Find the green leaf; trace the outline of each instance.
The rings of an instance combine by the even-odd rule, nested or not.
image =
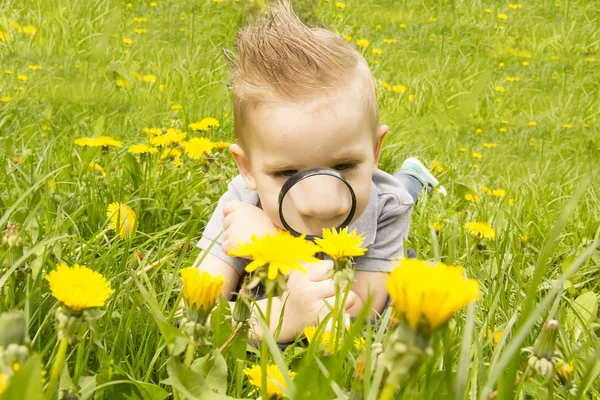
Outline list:
[[[0,400],[10,400],[14,399],[25,400],[38,400],[44,398],[42,387],[41,364],[41,360],[39,356],[36,355],[29,358],[29,359],[11,378],[5,391],[0,396]]]
[[[570,332],[575,340],[578,340],[584,330],[587,330],[596,317],[598,312],[598,299],[595,293],[591,291],[579,295],[573,302],[570,309],[567,312],[565,325],[565,329]]]
[[[126,375],[118,374],[114,374],[109,377],[105,374],[100,374],[96,375],[95,388],[90,391],[89,387],[93,385],[87,381],[86,392],[87,397],[84,397],[82,392],[82,399],[90,398],[94,394],[94,390],[98,390],[95,394],[94,399],[118,400],[163,400],[170,396],[169,393],[157,385],[129,379]]]
[[[223,300],[218,303],[218,305],[211,314],[210,319],[210,323],[213,334],[212,341],[216,347],[220,347],[228,339],[232,332],[232,328],[230,320],[231,313],[228,301]]]
[[[205,377],[207,387],[215,393],[222,394],[226,394],[227,390],[227,365],[221,353],[216,348],[211,354],[208,354],[203,357],[196,360],[192,363],[191,369]],[[214,360],[209,358],[214,355]]]
[[[167,368],[170,384],[182,395],[191,400],[224,400],[233,398],[220,393],[210,386],[209,380],[201,374],[187,367],[173,357],[167,362]],[[222,379],[227,379],[226,376]]]

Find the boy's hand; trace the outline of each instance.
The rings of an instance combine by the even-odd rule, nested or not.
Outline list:
[[[265,212],[261,209],[255,206],[237,200],[226,203],[223,208],[224,218],[224,229],[222,250],[226,255],[231,248],[236,248],[236,243],[244,243],[249,241],[254,233],[259,237],[268,234],[276,233],[277,229]]]
[[[304,327],[317,324],[326,315],[330,313],[330,309],[324,303],[328,302],[333,309],[335,298],[335,284],[329,275],[334,263],[328,259],[317,263],[303,264],[308,273],[295,270],[291,271],[288,281],[288,290],[281,295],[281,306],[285,305],[283,325],[279,341],[285,341],[294,340],[295,336],[302,331]],[[346,310],[352,307],[356,300],[355,292],[350,292],[345,306]],[[276,326],[279,320],[271,322]]]

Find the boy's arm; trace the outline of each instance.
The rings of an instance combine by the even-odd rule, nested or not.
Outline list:
[[[357,295],[357,299],[354,305],[348,312],[353,316],[357,316],[362,309],[370,295],[372,300],[370,315],[371,319],[376,317],[376,313],[381,314],[388,300],[388,295],[386,287],[386,282],[390,273],[385,272],[367,271],[355,271],[355,280],[352,289]]]

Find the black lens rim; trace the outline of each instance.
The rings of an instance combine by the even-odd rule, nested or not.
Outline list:
[[[334,169],[323,167],[316,167],[299,171],[286,180],[280,191],[278,199],[279,205],[279,216],[283,225],[289,232],[298,237],[304,234],[303,233],[296,231],[288,224],[283,215],[282,203],[285,197],[291,188],[298,183],[303,180],[313,176],[322,175],[335,177],[344,183],[350,192],[352,202],[350,212],[347,217],[336,229],[342,229],[349,225],[355,215],[356,207],[356,196],[350,184],[341,173]],[[305,239],[310,240],[321,237],[318,235],[310,235],[306,234]]]

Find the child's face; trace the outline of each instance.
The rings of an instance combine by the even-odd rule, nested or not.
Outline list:
[[[328,167],[338,170],[349,181],[356,195],[356,205],[355,220],[364,212],[370,197],[372,177],[376,170],[382,141],[388,130],[388,126],[382,125],[374,132],[364,107],[360,106],[358,98],[348,98],[322,105],[315,112],[308,106],[300,106],[291,103],[262,105],[248,113],[245,122],[246,145],[244,150],[235,143],[230,150],[249,189],[258,191],[262,207],[274,224],[282,228],[278,212],[278,195],[287,178],[300,170],[317,167]],[[322,226],[328,227],[327,221],[340,221],[339,214],[348,215],[348,209],[340,209],[340,202],[336,201],[336,193],[332,192],[329,202],[317,194],[303,198],[302,217],[322,220]]]

